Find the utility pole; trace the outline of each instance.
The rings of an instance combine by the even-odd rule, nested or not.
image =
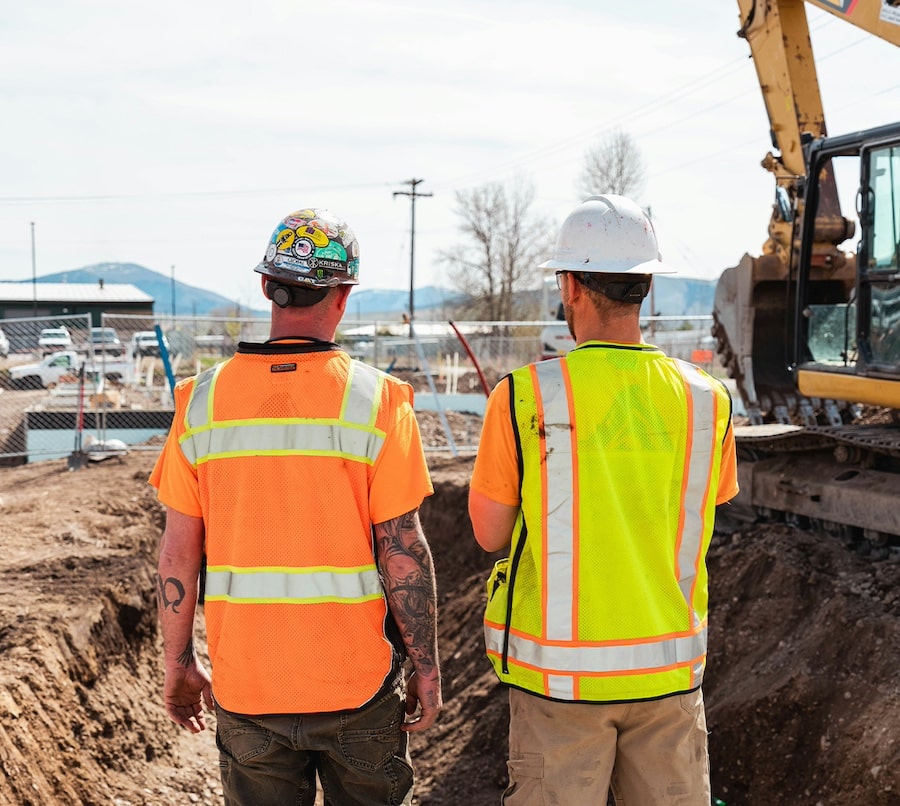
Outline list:
[[[30,221],[31,237],[31,247],[32,269],[33,293],[33,316],[37,317],[37,292],[36,269],[35,244],[35,223]]]
[[[433,195],[432,193],[418,193],[416,189],[419,184],[426,180],[413,178],[405,183],[411,186],[411,191],[396,191],[392,193],[394,197],[401,195],[410,197],[411,201],[411,231],[410,254],[410,276],[409,309],[410,336],[413,331],[414,307],[414,252],[415,230],[415,202],[418,197],[429,197]]]
[[[175,325],[176,296],[175,285],[175,266],[171,265],[171,302],[172,324],[173,329]]]

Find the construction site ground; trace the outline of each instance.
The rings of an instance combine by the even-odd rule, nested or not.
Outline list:
[[[69,472],[65,459],[0,469],[2,540],[0,600],[0,804],[213,804],[222,800],[213,730],[193,736],[169,723],[161,703],[161,649],[155,610],[154,562],[164,516],[146,479],[157,454],[148,448]],[[837,540],[783,525],[751,526],[715,538],[709,558],[711,584],[710,653],[705,686],[714,795],[728,804],[900,804],[900,595],[897,556],[877,563],[851,552]],[[446,707],[436,728],[411,738],[417,777],[415,803],[434,806],[497,804],[506,780],[507,699],[484,658],[481,625],[485,578],[494,560],[475,545],[465,510],[472,455],[428,454],[436,491],[421,510],[434,558],[440,595],[440,639]],[[436,416],[421,416],[423,431],[441,431]],[[453,416],[452,425],[471,427],[470,419]]]

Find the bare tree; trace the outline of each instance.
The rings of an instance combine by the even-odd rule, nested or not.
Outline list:
[[[474,318],[502,321],[534,315],[534,301],[522,302],[516,292],[537,287],[541,276],[537,266],[552,246],[553,227],[544,222],[539,223],[529,211],[535,195],[534,187],[520,179],[508,185],[490,183],[471,190],[456,192],[455,214],[461,219],[459,230],[462,236],[458,247],[440,252],[439,260],[447,266],[449,278],[454,287],[470,296],[472,302],[467,313]]]
[[[617,129],[610,132],[585,153],[583,171],[580,178],[579,189],[585,196],[609,193],[632,197],[643,189],[645,177],[645,168],[643,159],[633,137],[626,132]]]

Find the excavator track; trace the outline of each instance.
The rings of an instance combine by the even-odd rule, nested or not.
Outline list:
[[[735,435],[738,452],[738,478],[741,491],[733,503],[733,510],[727,505],[721,512],[724,522],[734,524],[783,521],[841,538],[847,545],[876,559],[883,559],[900,548],[900,430],[886,425],[861,425],[804,427],[781,424],[736,426]]]

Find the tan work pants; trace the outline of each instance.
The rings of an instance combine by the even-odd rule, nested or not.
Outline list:
[[[551,701],[510,688],[509,786],[500,801],[508,806],[542,806],[553,803],[562,806],[606,806],[610,786],[618,806],[708,806],[711,800],[706,722],[701,690],[657,700],[616,704],[568,703]]]

